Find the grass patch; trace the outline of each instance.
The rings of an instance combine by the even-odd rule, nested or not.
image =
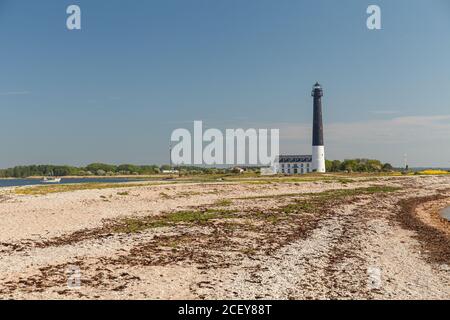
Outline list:
[[[164,227],[169,225],[163,221],[148,219],[126,218],[121,221],[119,225],[113,228],[113,232],[118,233],[135,233],[143,231],[147,229]]]
[[[181,191],[183,192],[178,192],[175,197],[189,197],[199,195],[203,194],[201,192],[191,191]]]
[[[172,224],[183,223],[203,223],[218,217],[217,213],[211,212],[189,211],[178,211],[180,212],[176,212],[169,214],[164,221]]]
[[[272,215],[267,215],[263,218],[267,221],[266,222],[270,223],[275,224],[282,220],[278,215],[276,215],[270,214]]]
[[[330,190],[319,193],[313,194],[315,193],[309,194],[322,200],[333,199],[337,199],[341,198],[362,195],[369,195],[379,193],[385,193],[396,192],[402,188],[387,186],[373,186],[371,187],[351,189],[344,189]]]
[[[256,196],[240,197],[234,198],[232,199],[239,200],[247,200],[266,199],[273,199],[287,197],[291,197],[305,195],[301,193],[285,193],[283,194],[274,195]]]
[[[219,199],[221,200],[217,200],[214,204],[216,206],[223,207],[232,205],[232,200],[228,199]]]
[[[395,192],[401,189],[401,188],[386,186],[372,186],[372,187],[352,189],[342,189],[325,191],[320,193],[315,193],[303,194],[303,196],[308,196],[308,199],[295,199],[294,202],[284,206],[277,210],[280,212],[286,214],[311,213],[318,212],[327,202],[363,195],[369,195],[381,193],[388,193]]]
[[[242,248],[244,249],[240,249],[239,252],[245,255],[252,256],[256,254],[257,252],[258,251],[252,248]]]
[[[122,188],[136,187],[145,186],[156,185],[159,183],[150,183],[146,184],[144,183],[109,183],[107,184],[103,183],[84,183],[80,184],[67,184],[47,186],[40,185],[38,186],[15,188],[14,192],[19,195],[45,195],[55,193],[59,193],[76,191],[85,190],[97,190],[101,189]]]
[[[296,213],[301,211],[302,212],[311,212],[316,210],[318,206],[314,203],[307,201],[298,201],[298,200],[293,203],[285,206],[280,209],[281,212],[288,214]]]
[[[397,187],[383,186],[371,186],[373,187],[350,189],[338,189],[330,190],[319,193],[286,193],[275,195],[254,196],[233,198],[233,199],[238,200],[245,200],[268,199],[273,199],[289,197],[304,196],[312,196],[321,197],[324,199],[331,197],[339,197],[352,196],[366,194],[381,193],[394,192],[402,189]]]
[[[129,194],[129,192],[127,191],[123,191],[125,192],[118,192],[117,195],[124,196],[128,196]]]
[[[272,184],[274,182],[270,180],[266,180],[260,179],[262,180],[242,180],[236,181],[240,184],[258,185]]]
[[[171,198],[167,193],[161,192],[160,195],[161,198],[166,199],[170,199]]]
[[[236,211],[231,210],[213,209],[209,209],[205,211],[180,211],[166,214],[162,216],[135,218],[126,218],[120,221],[118,225],[114,227],[112,231],[116,233],[135,233],[147,230],[148,229],[172,226],[179,224],[204,224],[213,219],[222,219],[231,218]]]
[[[238,210],[233,210],[221,208],[208,208],[210,209],[192,210],[187,210],[168,213],[160,216],[142,217],[127,218],[120,220],[118,224],[113,227],[111,231],[117,233],[135,233],[144,231],[148,229],[173,226],[181,224],[194,225],[203,225],[218,219],[228,219],[237,217]],[[269,223],[277,223],[281,220],[286,219],[279,213],[286,214],[314,213],[319,211],[328,201],[341,199],[341,198],[380,193],[395,192],[401,188],[382,186],[375,186],[373,187],[344,190],[332,190],[319,193],[299,194],[297,193],[292,195],[297,196],[305,196],[309,198],[305,199],[295,199],[293,203],[288,204],[271,212],[271,214],[257,217],[265,219]],[[227,200],[223,203],[229,204],[231,200],[227,199],[219,200],[220,201]]]

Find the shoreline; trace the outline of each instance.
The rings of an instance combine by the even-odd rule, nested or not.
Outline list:
[[[168,175],[162,175],[158,176],[154,175],[117,175],[113,176],[65,176],[59,177],[58,175],[58,178],[67,179],[116,179],[114,178],[121,179],[150,179],[152,178],[156,179],[164,177],[171,177]],[[0,180],[40,180],[46,177],[47,176],[32,176],[28,177],[21,178],[11,177],[0,177]]]
[[[441,215],[442,211],[450,206],[450,193],[446,198],[437,200],[428,201],[418,205],[415,211],[415,213],[423,222],[439,231],[444,232],[448,235],[450,235],[450,221],[446,219]]]

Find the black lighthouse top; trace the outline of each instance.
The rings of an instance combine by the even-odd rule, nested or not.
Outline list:
[[[314,107],[313,114],[313,146],[324,146],[323,132],[322,111],[322,105],[321,98],[323,95],[323,91],[321,86],[318,82],[313,86],[312,95],[314,98],[313,109]]]
[[[323,95],[323,91],[321,86],[317,81],[316,83],[313,87],[311,96],[312,95],[314,97],[322,97]]]

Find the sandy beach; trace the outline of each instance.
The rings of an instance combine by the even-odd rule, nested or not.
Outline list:
[[[15,299],[450,299],[450,223],[439,216],[439,211],[450,204],[450,176],[399,176],[305,181],[290,179],[204,183],[146,184],[115,188],[79,190],[35,195],[17,192],[16,188],[0,188],[0,299]],[[79,285],[71,285],[75,271],[80,278]]]

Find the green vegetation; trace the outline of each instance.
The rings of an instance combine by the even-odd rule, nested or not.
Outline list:
[[[286,205],[279,209],[279,213],[280,212],[287,214],[291,214],[301,212],[313,212],[318,208],[317,204],[307,200],[297,200],[293,203]]]
[[[219,199],[221,200],[217,200],[214,204],[216,206],[223,207],[232,205],[232,200],[228,199]]]
[[[40,165],[39,165],[32,165],[28,166],[17,166],[13,168],[5,169],[0,169],[0,177],[6,178],[7,177],[23,178],[31,176],[48,176],[52,175],[57,176],[81,175],[81,169],[75,167],[67,166]]]
[[[204,211],[180,211],[167,214],[161,216],[157,216],[138,218],[126,218],[120,221],[118,225],[113,228],[113,231],[117,233],[134,233],[143,231],[149,229],[170,226],[183,223],[184,224],[200,224],[205,223],[213,219],[223,218],[231,218],[236,211],[219,209],[209,209]]]
[[[369,195],[379,193],[389,193],[398,191],[401,188],[386,186],[374,186],[372,187],[351,189],[331,190],[319,193],[313,194],[315,193],[304,194],[310,196],[306,199],[295,199],[293,203],[288,204],[278,209],[279,212],[287,214],[294,214],[304,212],[313,213],[319,211],[323,206],[325,202],[340,200],[346,198],[358,196],[363,195]]]
[[[396,192],[402,189],[398,187],[384,186],[372,186],[367,188],[345,189],[330,190],[315,194],[309,194],[315,196],[321,200],[336,199],[346,197],[362,195],[369,195],[377,193],[385,193]]]
[[[224,219],[239,217],[239,211],[219,208],[209,208],[211,209],[188,210],[169,213],[159,216],[154,216],[127,218],[120,220],[118,224],[112,227],[112,232],[121,233],[134,233],[144,231],[148,229],[173,226],[180,224],[202,224],[210,222],[211,220]],[[295,196],[307,197],[304,199],[294,199],[294,202],[281,207],[268,214],[262,214],[258,213],[257,217],[263,219],[270,223],[276,223],[284,218],[281,214],[295,214],[308,212],[311,213],[318,212],[327,202],[360,195],[368,195],[378,193],[396,192],[399,188],[384,186],[373,186],[373,187],[343,190],[332,190],[319,193],[299,194],[291,194]],[[215,205],[227,204],[231,204],[231,200],[224,199],[218,201]]]
[[[6,169],[0,169],[0,178],[21,178],[37,176],[94,176],[141,175],[159,175],[165,170],[171,170],[170,165],[140,165],[126,164],[116,165],[101,163],[93,163],[83,167],[48,165],[40,165],[18,166]],[[259,167],[245,167],[245,173],[238,173],[235,168],[219,168],[188,166],[178,166],[174,168],[178,171],[178,178],[188,177],[193,181],[204,182],[220,179],[238,179],[255,177],[259,176]],[[333,160],[326,160],[326,167],[328,172],[364,172],[368,173],[383,172],[391,172],[395,169],[388,163],[384,164],[377,160],[363,159],[354,159],[345,161]],[[269,183],[262,181],[249,181],[245,183]]]
[[[326,168],[327,172],[390,172],[395,170],[392,165],[388,163],[383,164],[380,160],[362,159],[349,159],[342,162],[338,160],[326,160]]]
[[[403,172],[395,169],[388,163],[383,163],[378,160],[362,159],[352,159],[343,161],[335,160],[326,160],[326,167],[328,174],[318,174],[312,173],[303,175],[287,176],[282,175],[268,176],[260,176],[258,167],[245,167],[245,172],[237,174],[233,168],[210,168],[190,166],[173,167],[179,172],[175,174],[161,174],[165,170],[169,170],[171,166],[165,165],[160,166],[154,165],[135,165],[129,164],[115,165],[100,163],[95,163],[82,167],[46,165],[19,166],[7,169],[0,169],[0,178],[19,178],[49,176],[65,177],[70,176],[96,177],[133,176],[145,178],[172,180],[182,182],[202,183],[217,182],[236,182],[244,184],[252,184],[291,183],[296,183],[312,181],[337,182],[344,184],[354,182],[351,178],[372,177],[378,175],[399,175],[403,174],[420,175],[449,174],[447,170],[430,170]]]
[[[104,176],[127,175],[154,175],[159,174],[163,171],[172,169],[169,165],[164,165],[160,166],[154,165],[137,165],[127,164],[115,165],[100,163],[93,163],[84,167],[45,165],[17,166],[13,168],[4,169],[0,169],[0,178],[23,178],[35,176],[57,176],[61,177],[68,176]],[[178,176],[197,175],[208,175],[212,178],[216,175],[236,175],[232,168],[226,169],[198,167],[194,166],[180,166],[173,168],[179,172]],[[259,169],[247,167],[246,175],[258,173]]]
[[[22,178],[34,176],[57,176],[61,177],[68,176],[103,176],[124,175],[155,174],[159,173],[159,168],[156,166],[143,166],[123,165],[117,166],[98,163],[92,164],[85,167],[62,166],[48,165],[41,165],[19,166],[12,168],[0,170],[0,177],[6,178],[11,177],[18,178]]]
[[[287,193],[276,195],[253,196],[245,197],[233,198],[236,200],[246,200],[263,199],[282,198],[286,197],[307,196],[311,196],[323,201],[328,200],[332,198],[338,199],[339,198],[360,195],[366,194],[383,193],[394,192],[400,190],[400,188],[387,186],[371,186],[373,187],[350,189],[342,189],[330,190],[318,193]]]
[[[21,195],[43,195],[55,193],[69,192],[81,190],[107,189],[114,188],[124,188],[141,186],[154,185],[159,184],[157,183],[99,183],[84,183],[82,184],[72,184],[50,185],[41,185],[29,187],[19,187],[14,190],[15,193]],[[119,195],[124,195],[128,194],[124,192]]]

